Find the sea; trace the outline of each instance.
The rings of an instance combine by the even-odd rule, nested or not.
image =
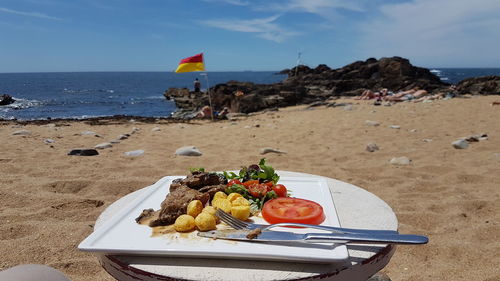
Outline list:
[[[286,75],[278,74],[278,71],[243,71],[241,72],[178,73],[168,72],[68,72],[46,73],[0,73],[0,94],[8,94],[16,100],[13,104],[0,106],[0,119],[9,120],[72,119],[79,119],[120,115],[147,117],[169,117],[176,109],[174,102],[166,99],[163,95],[164,91],[171,87],[180,88],[192,88],[194,79],[198,78],[202,84],[202,90],[220,83],[225,83],[231,80],[261,84],[271,84],[284,80]],[[492,75],[500,75],[500,68],[433,68],[429,70],[445,82],[455,84],[465,78]]]

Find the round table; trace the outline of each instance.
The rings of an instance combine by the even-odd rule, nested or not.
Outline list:
[[[104,254],[98,255],[99,260],[104,269],[117,280],[145,280],[149,281],[166,280],[282,280],[338,280],[365,281],[386,266],[396,249],[396,245],[347,245],[349,257],[344,263],[324,264],[314,264],[308,263],[221,259],[166,257],[148,257],[140,256],[108,255]],[[325,178],[331,191],[337,213],[342,227],[351,228],[374,229],[397,230],[398,223],[395,215],[390,206],[373,194],[354,185],[330,178]],[[147,187],[122,197],[107,208],[98,218],[94,228],[96,229],[103,225],[105,221],[129,202],[141,194]],[[278,175],[290,177],[319,177],[315,175],[286,171],[277,171]]]

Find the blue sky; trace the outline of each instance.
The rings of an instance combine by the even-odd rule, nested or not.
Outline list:
[[[302,63],[314,68],[322,63],[334,68],[371,57],[401,56],[409,59],[412,64],[425,67],[500,67],[500,0],[492,0],[293,0],[67,0],[0,0],[0,72],[102,71],[173,71],[181,59],[204,51],[207,71],[276,70],[293,67],[300,51]]]

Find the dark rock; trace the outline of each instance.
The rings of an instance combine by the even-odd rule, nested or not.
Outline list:
[[[7,105],[11,104],[15,102],[15,99],[11,98],[13,97],[7,94],[3,94],[1,95],[0,96],[0,105]]]
[[[280,73],[289,75],[283,82],[268,85],[256,84],[248,82],[229,81],[223,84],[218,84],[210,88],[211,102],[215,111],[219,111],[227,106],[231,112],[251,113],[272,107],[282,107],[303,104],[321,103],[332,97],[360,95],[366,89],[378,90],[382,88],[387,88],[393,92],[419,87],[431,92],[447,88],[449,84],[443,83],[439,78],[427,69],[413,66],[408,60],[400,57],[393,57],[380,59],[370,58],[365,61],[358,61],[337,69],[332,69],[323,64],[313,68],[303,65],[281,71]],[[172,116],[184,118],[193,118],[196,111],[209,104],[208,94],[191,92],[186,88],[181,89],[171,88],[163,93],[166,98],[174,101],[176,105],[181,111]]]
[[[484,76],[482,77],[468,78],[463,80],[458,83],[456,87],[458,94],[462,95],[466,94],[479,95],[500,95],[500,76]]]
[[[95,149],[72,149],[68,154],[68,155],[83,156],[92,156],[97,155],[99,154],[97,150]]]

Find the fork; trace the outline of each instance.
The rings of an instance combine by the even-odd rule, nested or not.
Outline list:
[[[398,234],[398,231],[386,230],[377,230],[355,229],[344,228],[328,226],[293,223],[280,223],[268,225],[251,223],[241,220],[217,208],[215,215],[222,221],[235,229],[253,229],[260,228],[264,230],[268,230],[275,227],[286,226],[294,226],[324,230],[339,233],[364,234]]]

